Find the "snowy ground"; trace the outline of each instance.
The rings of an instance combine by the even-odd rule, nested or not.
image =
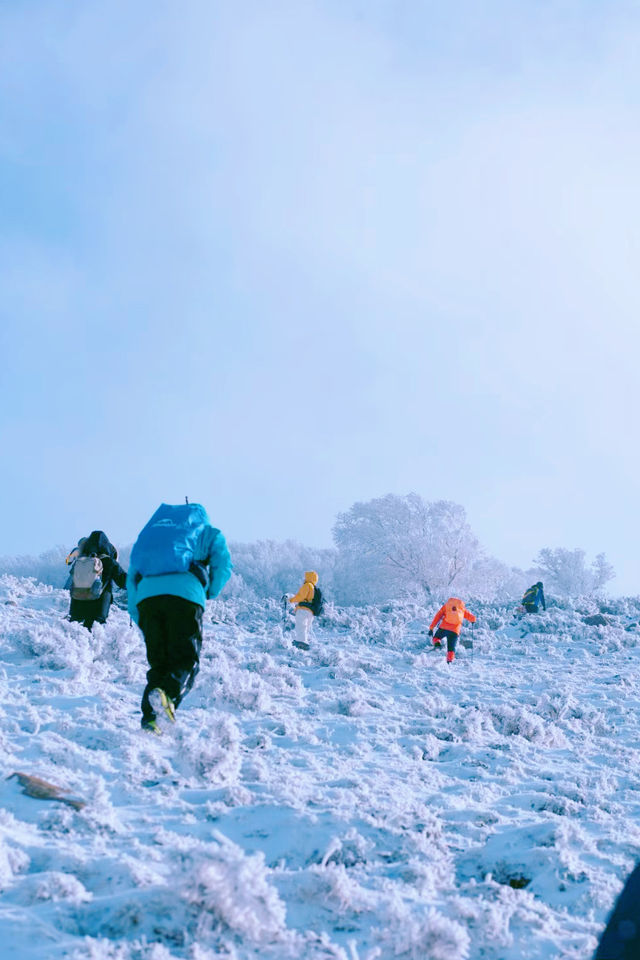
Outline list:
[[[608,627],[586,626],[582,616],[598,607],[557,608],[516,626],[506,608],[480,607],[473,659],[464,648],[452,668],[428,649],[425,612],[409,607],[331,615],[306,654],[291,647],[292,633],[283,631],[278,608],[218,601],[207,612],[203,669],[173,728],[160,739],[140,731],[138,705],[146,671],[141,637],[120,608],[92,633],[65,621],[66,593],[9,576],[0,580],[0,890],[0,956],[26,958],[113,958],[117,960],[296,958],[455,960],[588,960],[622,881],[640,854],[640,802],[639,603],[628,602]],[[84,809],[23,795],[13,771],[37,775],[86,801]]]

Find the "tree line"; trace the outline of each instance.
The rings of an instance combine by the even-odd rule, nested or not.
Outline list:
[[[526,570],[512,567],[489,555],[471,529],[463,506],[446,500],[426,501],[414,492],[404,496],[390,494],[364,502],[357,502],[335,519],[332,548],[314,549],[292,540],[281,541],[265,540],[252,543],[229,543],[235,570],[223,596],[242,596],[252,599],[281,596],[296,584],[302,570],[318,570],[325,594],[340,605],[363,605],[407,598],[428,602],[458,593],[488,600],[518,600],[529,583],[542,579],[548,592],[567,597],[586,596],[600,593],[616,574],[602,552],[589,564],[584,549],[542,548]],[[37,556],[0,557],[0,572],[37,579],[61,588],[66,578],[64,559],[69,549],[67,544]],[[129,549],[120,549],[120,560],[126,568]]]

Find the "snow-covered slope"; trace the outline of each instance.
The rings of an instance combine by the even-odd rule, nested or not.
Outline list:
[[[124,611],[115,608],[106,627],[89,632],[65,621],[67,594],[26,580],[0,579],[0,889],[0,956],[27,958],[112,958],[120,960],[299,958],[454,960],[585,959],[591,955],[606,914],[640,850],[640,802],[638,605],[629,602],[609,626],[586,626],[582,616],[598,608],[557,608],[516,625],[506,608],[480,607],[473,654],[464,648],[452,668],[428,648],[426,611],[408,607],[331,613],[307,654],[293,648],[277,607],[218,601],[208,610],[202,671],[172,730],[159,739],[140,730],[138,706],[146,669],[142,639]],[[24,795],[13,771],[42,777],[87,803],[82,809]]]

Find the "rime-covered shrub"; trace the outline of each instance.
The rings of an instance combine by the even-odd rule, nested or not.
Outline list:
[[[36,556],[31,555],[5,556],[0,558],[0,575],[5,574],[23,578],[34,577],[37,581],[59,588],[63,587],[69,573],[64,560],[70,550],[59,545]]]

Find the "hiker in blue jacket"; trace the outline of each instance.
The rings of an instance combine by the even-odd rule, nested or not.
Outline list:
[[[143,632],[149,668],[141,705],[143,728],[159,734],[158,716],[164,713],[173,723],[176,709],[192,686],[199,669],[203,616],[207,598],[217,598],[233,570],[224,535],[211,525],[204,506],[189,503],[177,506],[162,504],[141,532],[132,550],[127,581],[129,613]]]
[[[540,581],[527,589],[522,599],[522,605],[527,613],[538,613],[540,604],[546,612],[546,603],[543,588],[543,583]]]

